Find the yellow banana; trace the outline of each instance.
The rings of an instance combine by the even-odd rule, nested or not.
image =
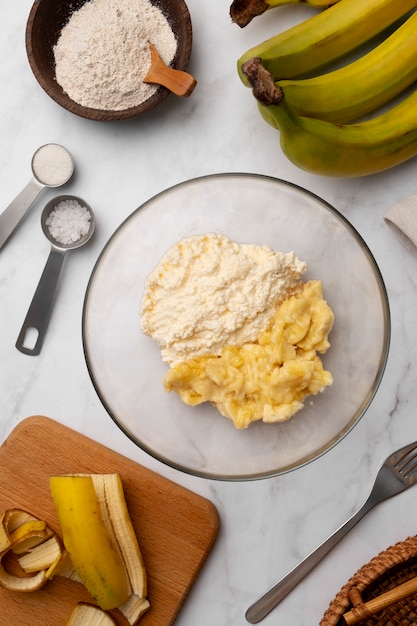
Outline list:
[[[417,89],[399,103],[387,111],[371,119],[359,123],[340,125],[325,121],[300,116],[292,111],[283,98],[280,103],[268,105],[257,102],[262,116],[269,124],[280,131],[280,141],[283,152],[296,166],[312,173],[326,176],[345,177],[358,177],[373,174],[393,167],[417,155]]]
[[[265,68],[273,75],[274,80],[290,79],[307,76],[352,51],[382,32],[417,6],[417,0],[340,0],[338,3],[282,32],[245,52],[238,61],[238,72],[243,83],[249,87],[247,79],[242,70],[242,65],[251,58],[260,57]]]
[[[253,18],[262,14],[269,9],[290,4],[302,4],[317,8],[326,8],[336,3],[340,0],[234,0],[230,7],[230,14],[232,21],[242,28],[249,24]]]
[[[336,70],[306,79],[282,80],[275,83],[272,76],[264,67],[259,58],[249,60],[242,66],[242,70],[252,86],[257,99],[266,104],[275,102],[275,87],[282,89],[287,105],[299,115],[340,123],[350,122],[374,111],[401,93],[417,79],[417,12],[415,12],[384,41],[362,57]]]
[[[61,528],[65,547],[80,578],[92,597],[96,600],[98,605],[105,610],[117,607],[127,601],[130,591],[123,560],[102,520],[99,503],[91,476],[55,476],[50,478],[50,484],[52,496]]]
[[[300,115],[341,123],[349,122],[374,111],[394,98],[417,80],[417,12],[414,13],[385,40],[359,59],[339,69],[312,78],[296,80],[284,80],[277,83],[284,93],[288,106]]]

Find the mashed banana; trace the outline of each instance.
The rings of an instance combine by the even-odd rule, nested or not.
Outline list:
[[[286,420],[302,408],[305,396],[317,394],[333,382],[331,372],[325,371],[317,352],[325,353],[330,345],[328,339],[334,320],[333,312],[323,297],[321,280],[303,283],[301,276],[308,267],[292,253],[276,252],[267,246],[235,243],[220,233],[185,237],[168,251],[146,281],[141,310],[141,329],[159,344],[162,358],[171,367],[164,378],[164,386],[167,391],[175,391],[186,404],[194,406],[209,401],[225,416],[232,420],[236,428],[246,428],[252,421],[277,422]]]
[[[331,373],[325,370],[316,352],[325,353],[330,346],[328,336],[333,326],[334,318],[333,312],[323,297],[321,281],[310,281],[305,284],[301,293],[290,297],[278,306],[269,328],[262,333],[256,341],[237,346],[226,345],[219,356],[205,356],[197,357],[171,368],[163,379],[166,391],[175,391],[186,404],[194,406],[210,400],[224,416],[232,420],[236,428],[246,428],[252,421],[278,422],[287,420],[304,406],[302,401],[309,395],[315,395],[333,382]]]

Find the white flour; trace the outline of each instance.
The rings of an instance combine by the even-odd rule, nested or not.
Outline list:
[[[147,100],[157,90],[158,86],[142,82],[150,66],[150,54],[148,41],[153,43],[165,64],[170,64],[176,54],[177,42],[171,27],[162,12],[147,0],[90,0],[77,11],[73,13],[63,29],[54,49],[56,80],[72,100],[86,107],[105,110],[124,110],[138,105]]]
[[[168,251],[146,281],[141,310],[141,330],[159,343],[163,360],[172,366],[203,354],[218,355],[225,345],[240,345],[255,340],[267,326],[278,304],[298,290],[301,284],[301,274],[306,271],[307,265],[296,257],[293,252],[286,253],[276,252],[269,247],[252,244],[240,244],[232,241],[222,234],[211,234],[186,237]]]

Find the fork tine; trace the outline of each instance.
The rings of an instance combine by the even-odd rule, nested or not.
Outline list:
[[[402,467],[403,468],[399,471],[405,476],[403,477],[407,478],[413,474],[417,469],[417,457],[415,457],[411,459]]]
[[[417,441],[411,444],[398,451],[401,455],[396,461],[394,467],[398,471],[406,477],[412,473],[417,469]]]

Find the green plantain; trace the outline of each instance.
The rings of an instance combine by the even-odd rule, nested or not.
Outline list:
[[[393,167],[417,155],[417,88],[400,102],[383,113],[363,122],[343,125],[298,115],[288,106],[282,93],[279,102],[277,89],[277,103],[268,105],[258,102],[258,106],[262,116],[269,124],[280,131],[280,141],[282,150],[289,160],[301,169],[319,175],[339,177],[358,177],[377,173]]]
[[[230,14],[232,21],[242,28],[249,24],[253,18],[262,14],[269,9],[290,4],[302,4],[318,8],[325,8],[338,2],[340,0],[234,0],[231,5],[230,10]]]
[[[417,7],[417,0],[340,0],[336,4],[263,42],[244,53],[238,61],[238,72],[243,83],[249,87],[248,81],[242,71],[242,64],[254,57],[260,57],[265,68],[273,75],[274,80],[291,79],[308,76],[351,52],[372,39]]]

